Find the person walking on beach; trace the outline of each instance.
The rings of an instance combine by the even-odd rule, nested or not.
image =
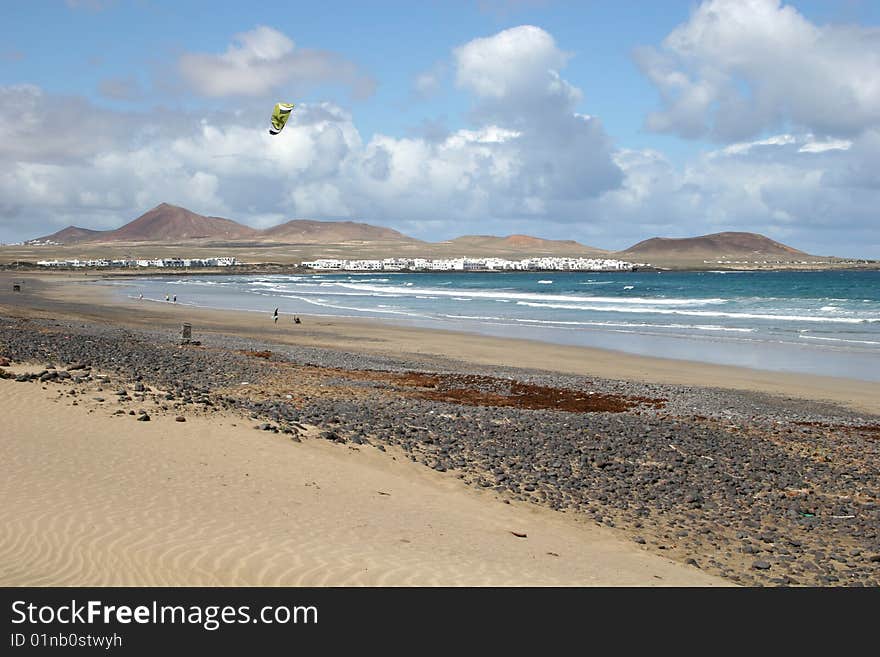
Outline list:
[[[177,299],[176,293],[174,296],[173,294],[173,303],[176,303]]]
[[[168,302],[169,300],[169,296],[167,293],[165,296],[165,301]]]
[[[280,310],[276,307],[273,313],[273,320],[277,325],[278,317],[278,310]]]

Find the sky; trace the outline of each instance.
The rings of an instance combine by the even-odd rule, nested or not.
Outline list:
[[[71,224],[92,229],[115,228],[164,201],[262,228],[295,218],[365,221],[433,241],[469,234],[530,234],[616,250],[653,236],[684,237],[730,230],[758,232],[812,253],[880,259],[880,3],[875,0],[662,0],[466,0],[410,2],[220,2],[144,0],[4,0],[0,25],[0,242],[15,242],[47,234]],[[293,102],[297,107],[281,135],[268,135],[269,117],[275,102]]]

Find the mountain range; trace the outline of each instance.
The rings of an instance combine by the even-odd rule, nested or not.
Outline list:
[[[266,229],[256,229],[225,218],[200,215],[184,208],[166,203],[162,203],[117,229],[99,231],[70,226],[50,235],[30,240],[28,244],[46,243],[67,244],[114,242],[132,242],[229,241],[292,243],[304,244],[361,241],[387,241],[420,242],[395,230],[352,221],[328,221],[294,220]]]
[[[656,237],[638,243],[622,251],[612,252],[581,244],[573,240],[550,240],[527,235],[512,235],[504,237],[484,235],[468,235],[437,243],[423,242],[392,229],[351,221],[292,220],[266,229],[256,229],[229,219],[199,215],[185,208],[163,203],[117,229],[100,231],[70,226],[50,235],[31,240],[25,244],[59,244],[144,243],[179,244],[183,242],[202,245],[215,243],[280,245],[291,244],[326,245],[361,243],[383,243],[410,251],[422,245],[461,251],[468,254],[542,254],[596,256],[619,256],[638,261],[675,258],[686,259],[725,257],[791,257],[808,255],[803,252],[759,234],[743,232],[725,232],[696,237],[679,239]]]

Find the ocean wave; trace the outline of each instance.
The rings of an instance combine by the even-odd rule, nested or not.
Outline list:
[[[596,306],[565,304],[539,303],[520,301],[516,305],[539,308],[582,310],[609,312],[663,314],[704,317],[723,317],[735,319],[751,319],[781,321],[794,321],[824,323],[847,323],[851,324],[870,323],[880,323],[880,318],[851,318],[769,314],[690,310],[669,309],[665,308],[612,306]]]
[[[291,294],[277,295],[284,298],[295,299],[302,301],[309,304],[332,309],[344,310],[361,313],[378,313],[399,315],[430,319],[427,315],[400,310],[396,310],[383,307],[375,308],[377,307],[362,308],[342,306],[328,303],[325,299],[310,299]]]
[[[228,284],[224,281],[196,280],[187,280],[181,279],[174,281],[166,281],[162,284],[169,285],[182,285],[205,286],[215,286]]]
[[[394,294],[373,293],[367,294],[355,292],[346,292],[324,288],[312,291],[299,289],[295,290],[291,290],[285,287],[272,287],[251,291],[250,294],[257,294],[276,293],[281,295],[293,292],[303,295],[342,296],[369,298],[399,298],[404,295]],[[296,284],[299,285],[309,285],[307,284]]]
[[[845,343],[861,344],[876,345],[880,345],[880,341],[858,340],[814,336],[804,335],[802,334],[798,336],[803,339],[838,342]]]
[[[680,306],[707,305],[726,303],[726,299],[716,298],[697,298],[693,299],[675,298],[610,297],[567,295],[559,295],[535,293],[504,292],[495,290],[467,290],[461,289],[443,290],[389,286],[375,286],[352,283],[338,283],[339,286],[351,289],[380,292],[392,292],[400,294],[425,294],[454,297],[459,297],[463,296],[495,300],[500,299],[531,301],[543,301],[572,302],[643,304]]]
[[[485,316],[463,315],[458,315],[442,314],[441,317],[452,319],[484,320],[489,321],[510,321],[510,318],[497,317],[493,316]]]
[[[519,318],[509,318],[493,316],[463,315],[456,315],[444,314],[443,317],[455,319],[479,320],[501,322],[510,322],[546,325],[579,326],[612,327],[620,327],[632,329],[639,328],[686,329],[709,331],[744,333],[754,333],[756,329],[750,328],[726,327],[715,325],[669,324],[657,324],[634,322],[571,321],[565,320],[546,320]]]

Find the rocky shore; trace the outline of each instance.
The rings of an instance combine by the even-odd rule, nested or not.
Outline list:
[[[498,495],[513,504],[526,500],[608,526],[647,549],[746,585],[879,585],[880,573],[880,419],[829,404],[718,389],[627,382],[429,359],[396,358],[309,347],[292,347],[218,334],[199,335],[200,345],[183,344],[169,331],[139,331],[79,322],[0,318],[0,357],[31,366],[14,377],[23,384],[52,386],[101,412],[132,415],[132,421],[149,421],[150,414],[163,413],[179,417],[221,409],[244,413],[257,431],[283,432],[295,440],[323,439],[382,450],[394,446],[415,461]]]

